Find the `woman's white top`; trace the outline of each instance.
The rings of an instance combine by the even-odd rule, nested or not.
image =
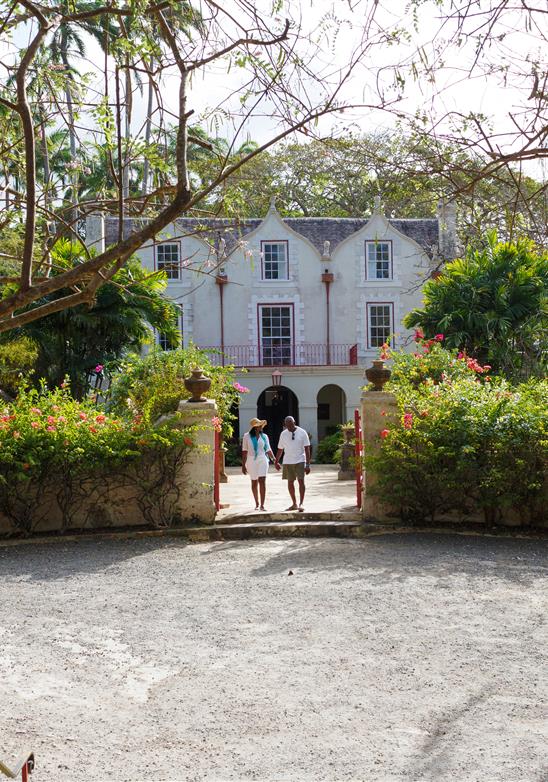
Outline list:
[[[249,433],[245,433],[242,442],[242,450],[247,452],[246,464],[245,464],[248,474],[252,480],[256,480],[260,477],[266,477],[268,471],[269,461],[266,454],[271,448],[267,434],[257,437],[257,455],[255,455],[255,450]]]

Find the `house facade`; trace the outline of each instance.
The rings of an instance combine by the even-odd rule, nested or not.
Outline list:
[[[379,205],[368,219],[312,218],[281,218],[273,202],[265,218],[244,221],[236,227],[230,221],[181,218],[138,252],[144,267],[167,271],[169,296],[180,305],[181,345],[193,344],[211,351],[212,360],[233,364],[240,369],[237,380],[251,390],[242,396],[239,411],[240,431],[243,435],[251,417],[267,418],[270,436],[275,446],[285,415],[291,415],[310,433],[313,445],[340,424],[352,418],[364,384],[363,373],[384,342],[403,349],[411,348],[411,335],[402,325],[404,314],[421,303],[422,285],[443,258],[452,255],[453,226],[446,213],[443,219],[398,220],[385,218]],[[88,228],[87,244],[113,242],[117,226],[116,218],[93,216]],[[161,334],[156,336],[162,346],[167,347]]]

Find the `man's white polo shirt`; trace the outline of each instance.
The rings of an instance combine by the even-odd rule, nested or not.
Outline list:
[[[284,449],[283,464],[297,464],[302,462],[306,462],[305,446],[309,446],[310,442],[307,432],[303,429],[297,426],[292,433],[287,429],[282,430],[278,443],[278,449]]]

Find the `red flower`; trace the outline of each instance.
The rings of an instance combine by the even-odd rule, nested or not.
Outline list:
[[[104,414],[100,414],[96,416],[95,421],[98,423],[104,423],[106,419],[106,417]]]
[[[439,333],[441,334],[436,334],[434,338],[436,341],[441,342],[444,340],[444,334],[443,334]]]
[[[424,339],[424,332],[419,328],[415,330],[414,336],[414,340],[417,342],[423,339]]]
[[[380,437],[383,439],[385,439],[388,435],[390,431],[391,430],[384,428],[380,433]]]
[[[413,424],[413,414],[411,413],[405,413],[403,417],[403,424],[405,429],[411,429]]]
[[[29,470],[30,468],[30,464],[28,463],[24,463],[22,466],[25,471]]]
[[[185,437],[184,440],[184,444],[189,447],[193,445],[193,442],[191,438],[187,437]]]
[[[80,412],[79,414],[79,418],[83,421],[87,420],[87,414],[84,412]]]
[[[55,424],[56,422],[56,418],[50,415],[47,419],[48,424]]]
[[[93,426],[90,426],[89,429],[90,432],[94,433],[94,434],[98,432],[98,429]]]
[[[381,414],[382,416],[386,416],[386,411],[382,410],[384,411],[381,411]]]

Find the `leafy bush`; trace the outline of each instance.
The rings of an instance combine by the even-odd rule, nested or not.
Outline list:
[[[377,482],[373,490],[391,504],[400,508],[403,515],[412,519],[435,518],[438,514],[453,511],[466,515],[481,507],[487,521],[498,522],[507,508],[519,509],[524,517],[533,522],[541,517],[548,447],[548,381],[532,381],[513,388],[504,379],[491,379],[487,369],[463,354],[443,349],[440,344],[425,343],[419,339],[420,350],[413,355],[393,353],[394,371],[388,388],[396,395],[400,417],[379,433],[380,450],[366,454],[366,466],[377,474]]]
[[[69,526],[75,509],[105,483],[105,476],[114,471],[123,473],[128,465],[145,465],[144,469],[133,473],[133,479],[143,502],[143,515],[153,523],[157,520],[151,508],[155,502],[162,517],[162,496],[169,490],[169,483],[193,443],[192,430],[180,430],[167,427],[154,427],[142,416],[123,418],[103,412],[89,401],[77,402],[71,396],[67,385],[52,392],[44,390],[21,390],[15,404],[5,406],[0,415],[0,511],[9,518],[18,532],[30,532],[44,517],[48,507],[43,501],[46,494],[55,495],[63,515],[63,526]]]
[[[316,450],[316,463],[323,464],[333,464],[337,463],[340,455],[340,451],[343,441],[343,435],[339,428],[339,431],[334,434],[325,436],[318,444]]]
[[[187,348],[170,351],[155,350],[143,358],[131,356],[122,365],[120,374],[114,378],[109,397],[109,409],[119,415],[127,415],[129,411],[142,416],[147,423],[153,423],[161,415],[176,410],[180,400],[190,396],[184,385],[184,379],[190,376],[192,368],[201,367],[212,382],[208,396],[216,400],[224,440],[228,439],[232,436],[234,415],[230,409],[238,402],[240,393],[244,393],[248,390],[235,382],[233,366],[214,366],[207,354],[193,346]]]

